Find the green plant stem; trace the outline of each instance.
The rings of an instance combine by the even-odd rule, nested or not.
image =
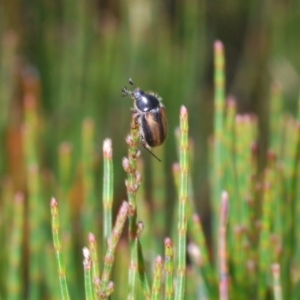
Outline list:
[[[112,143],[110,139],[105,139],[103,143],[103,159],[104,157],[103,164],[103,221],[104,225],[103,232],[103,239],[104,237],[103,245],[104,253],[106,250],[107,241],[111,234],[112,228],[112,216],[113,194],[113,172],[112,149]]]
[[[18,192],[15,196],[13,208],[13,212],[12,229],[9,244],[8,261],[7,284],[7,299],[11,300],[14,299],[21,299],[22,291],[22,281],[21,266],[22,248],[23,250],[22,241],[24,225],[24,195]]]
[[[42,223],[45,211],[40,195],[41,191],[40,182],[40,176],[38,151],[37,144],[38,146],[39,126],[37,112],[37,101],[36,97],[28,93],[24,98],[24,125],[22,129],[22,133],[25,164],[26,168],[28,196],[29,210],[29,229],[30,233],[29,238],[29,285],[28,289],[29,293],[29,298],[33,300],[40,298],[40,289],[41,275],[40,268],[41,250],[44,238],[44,232],[42,227]]]
[[[164,243],[165,245],[165,300],[172,300],[174,296],[174,285],[173,281],[174,271],[174,252],[172,240],[170,238],[166,238]]]
[[[189,159],[188,156],[188,112],[186,108],[182,105],[180,112],[180,181],[179,196],[178,219],[178,228],[177,271],[177,283],[175,291],[175,299],[178,300],[184,299],[185,289],[185,283],[186,261],[186,244],[187,222],[187,212],[188,190]]]
[[[152,159],[152,188],[153,210],[156,213],[151,216],[152,221],[153,233],[155,237],[154,242],[154,253],[161,253],[163,249],[163,239],[165,234],[166,222],[167,218],[166,217],[166,211],[165,207],[166,201],[166,189],[165,166],[165,162],[164,158],[161,162],[156,159]],[[156,156],[163,158],[164,156],[164,149],[165,149],[164,145],[159,147],[156,151]]]
[[[100,292],[100,277],[99,264],[97,248],[97,242],[95,237],[94,234],[90,233],[89,232],[88,241],[91,256],[92,264],[92,279],[94,286],[94,298],[97,298],[97,296]]]
[[[62,245],[60,235],[59,214],[58,206],[57,202],[53,197],[51,200],[51,208],[52,224],[52,228],[53,242],[56,256],[57,268],[60,283],[61,295],[62,299],[65,300],[71,299],[70,298],[67,284],[66,275],[66,271],[62,253]]]
[[[137,165],[136,158],[138,152],[138,148],[140,144],[140,140],[139,127],[137,123],[136,118],[133,113],[131,121],[131,126],[130,135],[126,139],[128,146],[128,158],[123,158],[123,167],[125,171],[128,175],[126,182],[127,193],[128,199],[130,205],[129,224],[130,255],[130,264],[128,280],[128,294],[127,299],[133,300],[136,299],[136,279],[138,271],[139,266],[138,253],[139,242],[137,234],[137,218],[136,195],[137,190],[139,186],[141,180],[141,176],[137,171]],[[144,289],[144,296],[147,300],[150,296],[150,289],[145,276],[140,279],[142,280],[146,280],[143,285],[147,289]]]
[[[214,127],[213,150],[213,173],[212,192],[212,201],[213,205],[214,215],[217,216],[219,209],[219,198],[221,194],[222,190],[223,182],[222,184],[223,176],[223,166],[222,155],[223,151],[222,140],[222,136],[224,128],[224,119],[225,97],[225,74],[224,70],[225,66],[224,51],[223,45],[221,41],[216,41],[214,45],[214,84],[215,88],[214,103]],[[217,217],[213,224],[214,235],[216,238],[218,228]]]
[[[71,228],[71,215],[69,199],[68,195],[70,190],[71,178],[72,172],[71,174],[72,154],[72,147],[70,143],[65,142],[60,145],[59,150],[59,172],[60,192],[60,196],[63,201],[60,206],[61,213],[64,217],[61,221],[61,229],[63,233],[70,232]],[[71,249],[65,249],[67,253],[71,255]]]
[[[93,230],[98,230],[96,224],[96,215],[95,211],[98,211],[99,206],[97,204],[95,194],[95,187],[94,189],[95,182],[93,165],[94,163],[94,124],[93,120],[89,119],[85,119],[82,126],[82,169],[83,191],[83,198],[84,203],[82,213],[82,222],[85,232],[90,232]]]
[[[63,237],[65,258],[66,269],[68,270],[68,279],[71,296],[75,295],[79,293],[78,285],[76,282],[76,263],[75,254],[72,247],[73,246],[72,235],[72,220],[71,216],[70,195],[71,184],[72,174],[71,170],[72,166],[72,161],[73,149],[71,143],[63,142],[59,147],[59,189],[59,199],[61,199],[60,206],[60,215],[63,216],[60,223],[61,232]]]
[[[273,288],[274,300],[282,300],[282,290],[280,280],[280,265],[278,264],[273,264],[272,266],[273,284]]]
[[[137,225],[136,197],[136,193],[138,186],[136,183],[136,173],[137,171],[136,156],[140,139],[138,125],[134,116],[132,116],[131,125],[130,135],[127,137],[126,141],[129,147],[128,150],[128,158],[123,159],[123,166],[128,175],[126,182],[127,194],[129,203],[131,208],[131,212],[129,218],[129,229],[130,251],[130,265],[128,279],[128,300],[134,300],[136,297],[136,280],[138,265],[138,242],[136,237]]]
[[[121,207],[117,216],[116,222],[112,232],[111,236],[108,241],[108,247],[104,260],[104,265],[103,272],[101,277],[100,290],[100,298],[102,299],[106,299],[107,297],[107,291],[109,280],[110,280],[111,272],[115,257],[115,253],[117,244],[120,238],[126,221],[128,216],[129,211],[129,207],[130,208],[128,203],[124,201],[121,206]]]
[[[91,271],[92,265],[91,257],[89,249],[85,247],[82,251],[83,251],[84,261],[83,259],[84,272],[84,276],[85,294],[85,299],[88,300],[93,300],[94,298],[93,288],[92,281]]]
[[[141,284],[143,292],[145,298],[150,297],[150,289],[148,281],[146,275],[146,270],[144,257],[142,247],[140,241],[140,237],[143,230],[144,233],[144,226],[143,222],[138,222],[137,226],[138,248],[138,258],[139,266],[138,271],[141,282]]]
[[[144,255],[147,264],[152,263],[153,257],[153,244],[154,242],[152,238],[154,229],[152,225],[151,214],[151,208],[149,203],[146,199],[145,188],[145,183],[142,181],[137,194],[137,203],[139,203],[139,219],[143,220],[144,228],[139,240],[141,245],[143,245]],[[141,174],[141,178],[144,178],[145,173],[144,170],[144,163],[141,157],[137,161],[137,168]]]
[[[156,300],[160,299],[160,291],[162,283],[162,276],[163,264],[163,260],[161,256],[158,256],[155,260],[155,264],[153,276],[153,281],[151,295],[151,300]]]
[[[219,251],[218,250],[219,256],[219,286],[220,300],[229,300],[229,282],[228,265],[227,258],[228,260],[227,243],[227,237],[226,233],[227,231],[228,209],[228,196],[227,192],[223,192],[221,199],[220,213],[219,232],[219,238],[218,236],[219,241],[218,245]]]

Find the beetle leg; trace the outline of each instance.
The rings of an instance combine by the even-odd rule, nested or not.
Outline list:
[[[163,99],[157,94],[155,92],[154,96],[160,101],[158,102],[162,102]]]
[[[151,150],[151,147],[147,144],[143,137],[142,138],[142,143],[144,148],[154,157],[160,162],[161,162],[161,158],[160,160]]]
[[[133,117],[137,120],[141,115],[141,113],[139,112],[134,108],[132,109]]]

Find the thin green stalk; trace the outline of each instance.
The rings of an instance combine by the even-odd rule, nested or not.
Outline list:
[[[22,245],[23,238],[24,220],[24,195],[20,193],[15,195],[13,209],[14,209],[12,217],[12,225],[10,237],[9,242],[8,263],[8,267],[6,279],[7,281],[7,299],[11,300],[16,299],[22,299],[22,273],[21,262],[23,246]]]
[[[103,200],[103,222],[104,226],[103,231],[103,248],[105,253],[107,246],[107,241],[111,234],[112,228],[112,216],[113,194],[113,172],[112,149],[112,143],[110,139],[105,139],[103,143]]]
[[[62,299],[61,294],[60,283],[57,279],[57,268],[55,252],[52,241],[49,241],[46,246],[45,249],[45,258],[44,256],[45,262],[44,269],[47,276],[45,276],[45,283],[49,292],[49,298],[52,299]]]
[[[68,271],[68,279],[71,295],[77,295],[79,292],[78,285],[76,282],[76,263],[75,254],[72,247],[72,220],[71,215],[70,194],[72,174],[71,170],[72,164],[72,157],[73,151],[72,147],[70,143],[65,142],[60,145],[58,150],[59,160],[59,199],[62,199],[60,203],[60,213],[63,217],[60,224],[62,236],[63,236],[65,259],[66,268]]]
[[[259,288],[258,290],[259,294],[259,298],[263,299],[266,294],[267,290],[267,278],[268,270],[271,266],[270,247],[271,220],[272,209],[274,200],[272,196],[272,191],[274,183],[274,171],[271,169],[265,169],[264,188],[264,192],[262,200],[262,212],[261,229],[259,241],[259,275],[260,273],[259,280]]]
[[[53,242],[56,255],[57,269],[60,285],[61,292],[61,296],[63,300],[67,300],[70,299],[67,282],[66,277],[66,271],[62,253],[62,246],[60,234],[59,213],[57,201],[53,198],[51,200],[51,210],[52,224],[52,228]]]
[[[130,207],[128,203],[124,201],[121,206],[111,235],[108,241],[108,248],[104,260],[104,265],[103,272],[101,277],[100,290],[100,299],[106,299],[108,295],[107,290],[109,282],[111,275],[112,267],[114,262],[117,243],[118,243],[120,238],[126,221],[128,216]]]
[[[175,291],[175,299],[178,300],[184,299],[185,291],[185,283],[186,261],[186,244],[187,222],[187,212],[188,190],[189,163],[188,150],[188,112],[186,108],[182,105],[180,112],[180,181],[179,196],[178,219],[178,237],[177,260],[177,283]]]
[[[65,142],[60,145],[58,150],[59,158],[59,176],[60,198],[63,200],[60,206],[61,213],[64,217],[62,219],[61,223],[61,227],[62,233],[69,232],[71,231],[71,215],[69,199],[68,195],[70,191],[71,182],[71,178],[72,172],[71,174],[72,154],[72,147],[70,143]],[[70,250],[65,249],[66,253],[70,253]]]
[[[246,259],[249,255],[244,246],[248,242],[246,232],[251,226],[249,223],[249,208],[248,203],[250,195],[251,173],[251,155],[252,133],[250,124],[251,120],[249,115],[237,115],[235,119],[235,147],[234,156],[236,171],[236,199],[234,208],[234,217],[230,218],[234,220],[233,228],[235,229],[236,239],[232,242],[234,243],[233,250],[235,254],[233,258],[235,265],[235,275],[238,285],[243,289],[244,284],[247,284],[245,271]]]
[[[143,221],[144,227],[143,232],[140,237],[140,243],[143,247],[144,256],[147,264],[151,264],[153,260],[153,229],[151,217],[151,208],[149,202],[146,198],[145,189],[145,183],[142,181],[137,192],[137,203],[139,203],[139,219]],[[141,178],[144,178],[144,163],[141,157],[137,161],[137,167],[141,175]]]
[[[9,118],[10,108],[10,100],[13,99],[13,95],[15,88],[17,76],[15,76],[16,68],[16,52],[18,44],[19,39],[17,34],[12,30],[8,30],[0,34],[0,45],[1,49],[0,62],[0,106],[1,110],[0,121],[0,132],[2,137],[3,130]],[[2,173],[2,162],[3,157],[1,157],[1,164],[0,168]]]
[[[10,237],[11,221],[11,217],[14,211],[13,202],[15,192],[14,189],[14,185],[12,179],[6,176],[0,183],[1,184],[0,188],[1,206],[0,231],[0,239],[3,241],[7,241]],[[7,271],[7,257],[11,250],[8,243],[3,243],[3,251],[0,251],[0,285],[2,291],[7,285],[6,277]]]
[[[83,191],[83,198],[84,204],[82,212],[82,217],[83,227],[85,232],[89,232],[98,228],[95,221],[96,219],[96,215],[95,211],[99,211],[98,210],[99,205],[97,205],[95,193],[95,181],[93,163],[94,165],[94,122],[90,119],[85,119],[82,125],[82,169]]]
[[[136,279],[138,271],[139,266],[138,253],[139,242],[137,234],[137,216],[136,197],[136,193],[140,183],[141,177],[137,170],[137,164],[136,160],[140,143],[139,125],[137,123],[136,118],[133,113],[132,117],[130,135],[126,139],[128,146],[128,158],[123,158],[123,167],[125,171],[128,175],[126,182],[127,193],[128,199],[130,205],[129,226],[130,254],[130,264],[128,280],[128,294],[127,299],[133,300],[136,299]],[[150,296],[150,289],[147,282],[146,277],[147,276],[143,276],[142,280],[146,280],[145,285],[146,289],[144,289],[144,297],[148,299]]]
[[[139,266],[138,271],[140,279],[143,292],[145,298],[150,297],[150,289],[148,281],[146,275],[146,269],[144,257],[142,247],[140,242],[140,238],[141,234],[144,230],[144,225],[142,221],[138,222],[137,227],[138,250],[138,258]]]
[[[128,281],[128,259],[130,256],[129,250],[129,246],[126,240],[122,238],[119,242],[117,249],[115,261],[115,267],[113,270],[113,275],[115,287],[114,296],[115,299],[123,299],[124,297],[124,290],[126,294],[126,284]]]
[[[29,207],[29,215],[30,237],[29,235],[30,243],[30,277],[31,281],[30,283],[31,287],[30,292],[30,299],[39,299],[40,295],[41,265],[41,252],[43,237],[43,231],[41,225],[41,219],[43,216],[42,210],[43,206],[41,202],[40,191],[40,179],[39,170],[37,165],[31,165],[28,170]]]
[[[224,121],[225,99],[225,66],[224,47],[221,41],[217,40],[214,44],[214,130],[212,152],[211,156],[212,162],[212,173],[210,177],[211,181],[212,193],[212,203],[213,215],[216,216],[218,215],[219,207],[219,198],[221,194],[223,187],[223,183],[225,168],[223,162],[223,148],[222,137],[224,129]],[[217,238],[218,234],[218,218],[213,218],[213,237]],[[214,251],[215,257],[217,257],[217,247],[215,246]],[[214,244],[217,245],[217,241],[215,239]]]
[[[187,265],[186,272],[186,284],[185,295],[184,299],[187,300],[195,300],[193,299],[201,300],[208,299],[206,295],[206,297],[202,297],[203,287],[205,284],[202,277],[199,278],[199,274],[197,274],[195,268],[194,269],[192,265]]]
[[[173,164],[172,169],[173,176],[174,180],[175,188],[177,192],[177,193],[179,197],[180,178],[180,166],[177,162]],[[177,227],[173,225],[171,234],[173,243],[175,245],[176,243],[176,245],[178,244]],[[172,216],[173,223],[171,224],[175,224],[176,220],[177,220],[179,203],[176,201],[174,205],[173,214],[173,218]]]
[[[37,146],[38,140],[38,131],[39,127],[37,113],[37,102],[35,96],[27,94],[24,98],[24,124],[22,129],[22,133],[25,165],[26,166],[28,195],[29,209],[29,229],[30,233],[29,238],[29,262],[30,260],[29,269],[29,298],[34,300],[40,298],[40,283],[41,279],[40,260],[42,244],[44,239],[43,232],[41,224],[44,216],[44,207],[40,197],[40,182],[38,150]]]
[[[153,276],[153,280],[151,294],[151,300],[156,300],[160,299],[160,293],[162,282],[163,261],[163,260],[161,256],[159,256],[155,259],[155,263]]]
[[[164,243],[165,245],[165,300],[172,300],[174,296],[174,284],[173,280],[174,274],[174,252],[172,240],[170,238],[166,238]]]
[[[156,159],[152,159],[152,188],[153,210],[156,213],[152,215],[152,221],[153,233],[155,237],[154,242],[154,253],[161,253],[163,249],[163,239],[165,235],[166,221],[167,220],[166,215],[166,211],[165,207],[166,203],[166,195],[165,160],[163,159],[165,147],[161,145],[156,151],[156,155],[162,159],[161,163]]]
[[[83,251],[84,261],[83,259],[84,272],[84,276],[85,294],[85,299],[88,300],[93,300],[94,298],[94,297],[91,272],[92,264],[90,251],[88,248],[84,247],[82,251]]]
[[[218,252],[219,256],[218,261],[219,259],[219,292],[220,300],[229,300],[229,282],[228,265],[227,234],[228,209],[228,196],[227,192],[223,192],[221,198],[220,215],[218,245],[219,250]]]
[[[137,225],[136,196],[136,192],[138,188],[136,181],[136,174],[137,170],[136,157],[140,140],[139,131],[138,125],[134,116],[132,116],[131,125],[130,135],[127,137],[126,141],[129,147],[128,150],[128,158],[123,158],[123,167],[125,171],[128,175],[126,182],[128,201],[131,207],[132,212],[129,217],[129,229],[130,251],[130,264],[128,280],[128,294],[127,299],[132,300],[136,299],[136,281],[138,265],[138,242],[136,238]]]
[[[91,255],[92,265],[92,279],[94,286],[94,298],[97,298],[97,295],[100,291],[100,275],[99,264],[97,246],[97,242],[95,237],[94,234],[90,233],[89,232],[88,238],[88,242]]]
[[[297,186],[297,176],[299,176],[298,164],[296,163],[299,161],[300,153],[300,122],[295,120],[290,122],[289,127],[291,140],[285,143],[289,145],[288,147],[285,168],[286,182],[286,186],[285,213],[286,211],[283,232],[283,242],[284,246],[283,253],[283,259],[281,263],[282,283],[283,290],[286,298],[291,298],[292,282],[289,280],[291,263],[293,262],[292,254],[294,245],[295,223],[295,218]]]
[[[248,227],[248,221],[249,219],[247,205],[247,198],[249,198],[250,187],[250,183],[251,157],[251,150],[252,138],[249,123],[250,125],[250,117],[247,115],[236,115],[235,130],[236,137],[235,150],[235,160],[237,176],[238,201],[239,207],[237,214],[239,216],[238,223],[240,225]]]
[[[278,264],[273,264],[272,266],[273,284],[273,288],[274,300],[282,300],[282,291],[280,279],[280,265]]]

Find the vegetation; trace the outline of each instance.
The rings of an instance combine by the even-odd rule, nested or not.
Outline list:
[[[0,298],[5,299],[176,299],[298,299],[300,294],[299,224],[300,204],[300,125],[299,72],[300,66],[298,28],[300,9],[298,2],[232,1],[222,8],[210,1],[104,1],[100,3],[80,0],[48,1],[28,1],[13,0],[0,2],[0,133],[2,144],[0,155],[0,234],[3,245],[0,251]],[[129,76],[143,89],[156,91],[163,99],[168,118],[169,136],[164,145],[152,150],[163,162],[158,161],[141,147],[138,127],[130,111],[132,104],[127,98],[121,98],[121,90]]]

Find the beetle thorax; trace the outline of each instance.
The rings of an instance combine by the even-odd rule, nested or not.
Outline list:
[[[133,91],[133,96],[135,100],[135,105],[137,109],[141,112],[148,112],[155,108],[160,107],[160,103],[159,101],[154,95],[143,92],[142,90],[137,89]]]

